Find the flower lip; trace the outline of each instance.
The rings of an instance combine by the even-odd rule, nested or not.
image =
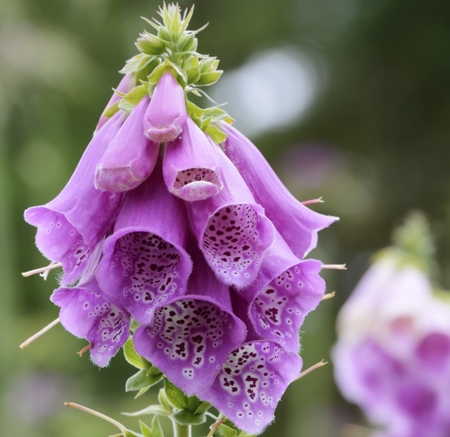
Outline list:
[[[164,152],[163,172],[166,185],[171,193],[189,202],[207,199],[217,194],[223,187],[223,177],[218,155],[222,153],[218,146],[205,134],[201,130],[189,116],[186,121],[183,133],[177,140],[166,144]]]
[[[287,352],[275,342],[265,341],[255,341],[245,343],[230,354],[227,361],[223,365],[213,385],[207,390],[199,395],[200,398],[209,402],[226,416],[239,428],[250,434],[260,434],[263,430],[273,419],[276,406],[287,387],[300,373],[302,365],[302,359],[296,354]]]
[[[90,352],[92,361],[100,367],[105,367],[125,342],[129,336],[130,322],[130,317],[127,312],[114,304],[100,289],[93,277],[91,280],[73,288],[59,288],[53,293],[51,300],[60,307],[60,320],[62,325],[72,334],[80,338],[86,338],[91,344]]]
[[[158,82],[153,93],[152,98],[145,114],[143,122],[144,129],[144,133],[147,138],[156,142],[166,142],[174,140],[179,136],[183,129],[183,126],[186,120],[187,114],[184,91],[170,71],[166,71],[161,77]]]

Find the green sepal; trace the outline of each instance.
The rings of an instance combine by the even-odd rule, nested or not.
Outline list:
[[[126,392],[132,391],[136,391],[151,387],[159,382],[163,378],[163,374],[156,367],[152,366],[149,370],[144,369],[140,370],[135,374],[130,377],[126,382]]]
[[[131,324],[130,328],[133,333],[134,333],[134,331],[141,325],[133,318],[131,318]]]
[[[140,421],[139,421],[141,432],[143,436],[144,437],[152,437],[152,433],[151,430],[144,422]]]
[[[205,414],[211,407],[212,406],[209,402],[205,401],[204,401],[200,403],[200,404],[194,412],[194,414],[199,415]]]
[[[146,85],[139,85],[134,88],[127,94],[123,97],[123,100],[125,100],[131,105],[136,106],[140,101],[148,92],[148,86]]]
[[[223,73],[223,71],[221,70],[216,70],[218,71],[213,71],[209,72],[201,73],[199,80],[196,83],[197,86],[209,86],[217,82]]]
[[[145,54],[151,56],[160,55],[166,51],[166,45],[156,36],[150,33],[146,32],[139,37],[135,44],[140,51]]]
[[[199,425],[205,422],[207,417],[203,414],[198,414],[192,413],[192,412],[185,409],[173,413],[172,417],[181,425]]]
[[[164,416],[166,417],[171,415],[173,411],[169,411],[165,409],[162,405],[151,405],[141,410],[134,412],[125,412],[121,413],[121,414],[132,417],[144,415],[155,415]]]
[[[253,435],[246,433],[246,432],[239,429],[227,418],[225,418],[225,420],[219,427],[217,431],[221,437],[257,437],[257,435]]]
[[[138,355],[133,346],[132,337],[130,337],[125,343],[123,347],[124,355],[127,362],[133,366],[139,369],[143,369],[147,370],[151,368],[152,364],[142,357]]]
[[[159,80],[166,71],[170,71],[174,76],[179,84],[184,88],[185,88],[187,84],[186,79],[184,72],[180,69],[173,63],[166,58],[163,63],[162,63],[154,69],[152,73],[148,76],[148,80],[150,84],[155,85],[157,84]]]
[[[178,44],[178,48],[179,52],[185,52],[192,51],[194,48],[196,44],[196,40],[195,33],[187,33],[183,35],[179,38]]]
[[[149,58],[149,56],[145,54],[141,53],[137,55],[126,61],[126,63],[122,70],[118,71],[124,74],[133,72],[137,71],[145,65]]]
[[[196,120],[200,120],[202,119],[205,112],[205,110],[204,110],[193,103],[187,100],[186,105],[187,111],[192,119],[195,121]]]
[[[199,61],[197,56],[192,56],[194,57],[189,58],[189,60],[184,67],[185,72],[187,76],[187,83],[189,84],[193,84],[197,82],[200,78],[201,72],[200,74]]]
[[[158,416],[154,416],[151,426],[151,437],[164,437],[164,434],[160,424]]]
[[[200,69],[202,73],[204,73],[216,70],[219,64],[219,59],[218,61],[216,57],[205,57],[200,63]]]
[[[102,115],[107,118],[110,118],[114,115],[120,110],[119,105],[120,101],[117,101],[112,105],[107,108],[103,113]]]
[[[125,430],[124,435],[124,437],[142,437],[142,435],[130,430]]]
[[[169,30],[161,26],[158,29],[157,35],[159,39],[163,40],[167,46],[171,47],[169,48],[174,48],[173,40],[171,34]]]
[[[158,394],[158,400],[161,406],[166,410],[171,412],[173,411],[173,407],[172,406],[168,400],[164,388],[161,388]]]
[[[141,83],[147,80],[148,77],[153,71],[161,62],[160,58],[158,57],[153,57],[148,60],[147,64],[146,64],[136,72],[136,79],[137,83]]]
[[[208,124],[205,128],[202,129],[205,133],[209,135],[216,144],[220,144],[224,142],[226,140],[227,136],[227,135],[218,128],[212,124]]]
[[[188,404],[187,402],[188,398],[186,394],[181,390],[173,384],[166,378],[164,380],[164,388],[167,399],[172,406],[178,409],[182,410],[187,408]]]

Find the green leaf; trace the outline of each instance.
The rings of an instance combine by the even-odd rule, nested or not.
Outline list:
[[[223,424],[220,425],[217,431],[221,437],[237,437],[237,430],[223,423]]]
[[[139,422],[140,426],[143,437],[153,437],[152,434],[151,430],[144,422],[140,421]]]
[[[156,85],[163,74],[167,71],[171,71],[171,72],[177,80],[180,85],[184,88],[186,87],[186,79],[184,73],[173,63],[166,58],[163,63],[156,67],[153,71],[148,77],[149,83]]]
[[[136,433],[133,431],[129,430],[125,430],[124,437],[143,437],[140,434]]]
[[[199,425],[205,422],[207,417],[203,414],[195,414],[189,411],[184,409],[173,413],[172,417],[180,424],[183,425]]]
[[[132,337],[130,337],[125,343],[123,347],[125,358],[129,364],[139,369],[144,369],[148,370],[152,365],[145,359],[139,355],[138,355],[133,346]]]
[[[187,397],[185,393],[173,384],[166,378],[164,380],[164,385],[165,393],[170,404],[174,407],[181,410],[187,408]]]
[[[152,73],[157,66],[161,63],[160,58],[156,57],[153,57],[141,68],[136,73],[136,79],[137,83],[144,81],[146,81],[148,76]]]
[[[160,424],[159,420],[157,416],[155,416],[152,421],[151,430],[151,436],[154,437],[164,437],[163,431]]]
[[[148,388],[156,384],[163,378],[163,374],[157,369],[153,367],[147,370],[145,369],[140,370],[135,374],[130,377],[126,382],[126,392],[133,391],[142,390],[140,389]],[[156,371],[152,372],[153,369],[156,369]]]
[[[120,109],[119,106],[120,101],[117,101],[112,105],[107,108],[103,113],[102,115],[107,118],[109,118],[116,114]]]
[[[209,86],[217,82],[223,73],[222,69],[217,71],[203,73],[202,72],[199,79],[196,83],[197,86]]]

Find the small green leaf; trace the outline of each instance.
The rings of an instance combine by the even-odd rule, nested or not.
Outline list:
[[[144,422],[140,421],[139,422],[140,426],[143,437],[153,437],[152,434],[151,430]]]
[[[187,408],[187,397],[185,393],[173,384],[166,378],[164,380],[164,385],[165,393],[169,402],[174,407],[181,410]]]
[[[144,85],[139,85],[131,90],[127,95],[122,98],[127,101],[129,104],[134,105],[134,106],[138,104],[143,97],[148,93],[148,86]]]
[[[126,382],[126,392],[133,391],[142,390],[140,389],[148,388],[156,384],[163,378],[163,374],[157,368],[155,372],[151,371],[154,369],[153,367],[147,370],[144,369],[139,371],[135,374],[130,377]],[[149,373],[152,372],[152,374]]]
[[[120,101],[117,101],[112,105],[107,108],[103,113],[102,115],[107,118],[109,118],[116,114],[120,109],[119,106]]]
[[[217,71],[203,73],[202,72],[199,79],[196,83],[197,86],[209,86],[213,84],[218,81],[221,76],[223,72],[221,69]]]
[[[155,416],[152,421],[151,429],[151,433],[152,437],[164,437],[163,431],[160,424],[159,420],[157,416]]]
[[[203,59],[202,60],[200,64],[200,69],[202,73],[207,73],[205,72],[213,71],[217,68],[219,61],[214,57],[207,57]]]
[[[124,437],[141,437],[143,436],[133,431],[129,430],[125,430]]]
[[[223,424],[220,425],[217,431],[221,437],[237,437],[237,430],[223,423]]]
[[[137,83],[142,83],[142,82],[147,80],[147,78],[154,70],[160,63],[160,58],[156,57],[153,57],[141,68],[136,73],[136,79]]]
[[[123,347],[125,358],[129,364],[139,369],[144,369],[148,370],[152,365],[145,359],[139,355],[138,355],[133,346],[132,337],[130,337],[126,342]]]
[[[199,425],[205,422],[207,417],[203,414],[195,414],[189,411],[184,409],[173,413],[172,417],[180,424],[183,425]]]

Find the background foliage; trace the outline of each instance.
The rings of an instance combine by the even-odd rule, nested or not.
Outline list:
[[[313,206],[320,212],[341,216],[341,221],[321,233],[318,248],[311,255],[327,263],[347,262],[348,272],[325,273],[329,291],[337,290],[337,298],[323,303],[308,317],[302,332],[305,368],[328,356],[334,340],[334,319],[339,308],[367,266],[371,253],[387,244],[393,226],[399,224],[410,209],[423,209],[431,220],[438,243],[443,286],[450,286],[450,175],[449,169],[450,107],[450,3],[442,1],[392,0],[365,1],[361,0],[197,0],[192,29],[211,23],[200,36],[200,52],[218,56],[225,73],[222,81],[232,85],[216,89],[217,96],[230,103],[228,111],[251,136],[295,195],[302,200],[323,196],[326,204]],[[33,245],[35,229],[25,224],[22,218],[24,208],[49,201],[65,185],[92,133],[98,118],[120,76],[117,72],[136,51],[133,43],[144,25],[139,16],[154,17],[158,2],[151,0],[0,0],[0,273],[2,281],[0,300],[0,427],[3,435],[55,437],[106,436],[116,431],[109,424],[63,407],[63,400],[85,404],[121,420],[120,411],[135,411],[154,401],[155,389],[134,402],[131,394],[124,394],[124,383],[132,371],[120,354],[105,371],[93,367],[86,356],[79,359],[75,353],[86,344],[57,327],[23,352],[17,346],[26,338],[57,317],[58,311],[47,299],[56,285],[54,278],[44,282],[38,277],[22,279],[19,272],[46,264]],[[332,364],[293,384],[278,408],[276,422],[263,435],[308,437],[363,436],[365,431],[346,424],[365,424],[356,409],[342,401],[332,380]],[[297,104],[306,95],[302,108],[284,100],[301,80],[294,75],[309,70],[309,81],[303,81]],[[253,100],[266,117],[249,108],[241,121],[239,107],[251,106]],[[269,59],[273,68],[245,69],[263,59]],[[250,81],[233,82],[241,71],[253,71]],[[283,63],[291,54],[297,66]],[[266,54],[288,53],[281,59]],[[276,115],[285,114],[285,120],[275,122]],[[179,1],[183,7],[191,6],[192,1]],[[134,421],[123,418],[131,427]]]

